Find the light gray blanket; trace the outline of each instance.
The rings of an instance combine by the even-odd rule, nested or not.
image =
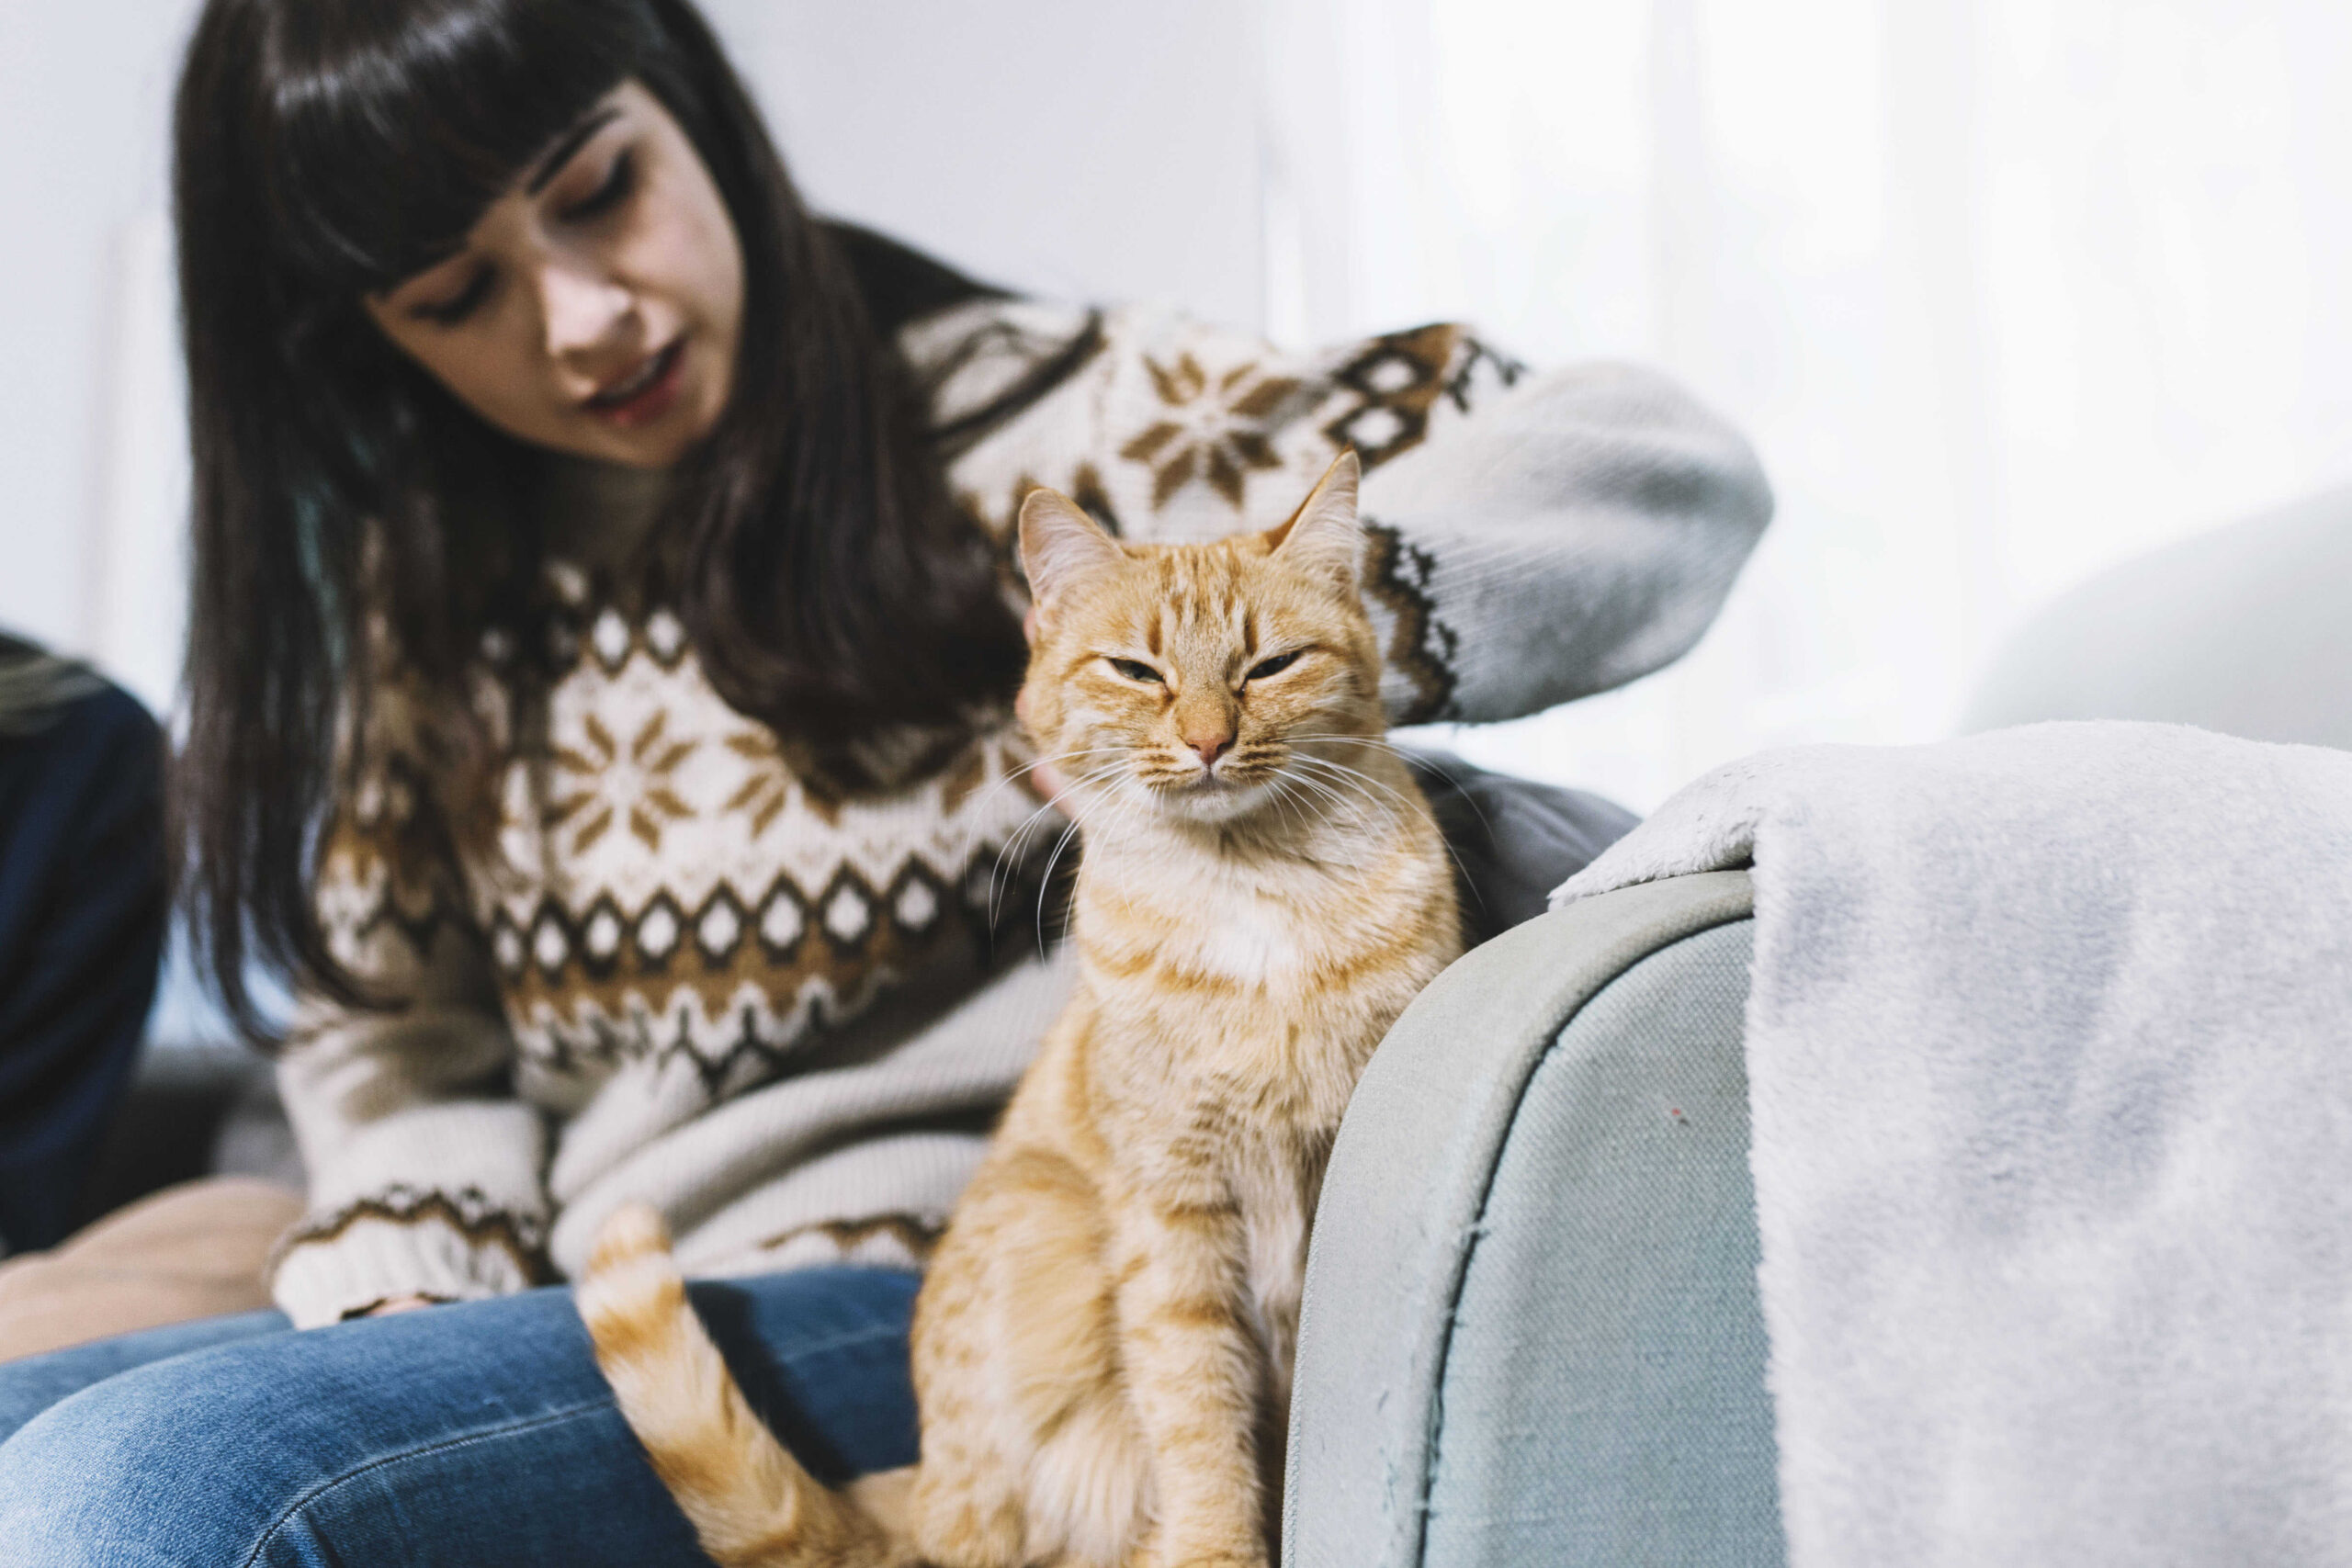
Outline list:
[[[2052,724],[1914,749],[1807,748],[1760,755],[1708,774],[1558,891],[1555,902],[1679,874],[1753,863],[1758,930],[1747,1033],[1764,1306],[1778,1427],[1783,1515],[1792,1568],[2352,1563],[2352,754],[2139,724]]]

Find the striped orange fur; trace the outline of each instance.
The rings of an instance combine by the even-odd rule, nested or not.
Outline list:
[[[832,1493],[813,1481],[757,1421],[694,1316],[650,1211],[627,1211],[608,1224],[578,1297],[602,1366],[659,1472],[724,1568],[1018,1568],[1026,1564],[1262,1566],[1269,1562],[1307,1231],[1331,1141],[1360,1071],[1396,1015],[1460,950],[1453,887],[1443,847],[1410,775],[1382,740],[1378,650],[1357,592],[1356,461],[1345,454],[1281,528],[1202,546],[1123,546],[1064,497],[1041,490],[1023,505],[1021,546],[1040,611],[1024,709],[1041,754],[1061,763],[1086,848],[1072,911],[1080,976],[935,1252],[915,1310],[911,1357],[922,1420],[922,1462]]]

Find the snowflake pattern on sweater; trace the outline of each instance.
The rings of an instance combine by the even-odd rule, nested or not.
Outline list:
[[[1043,864],[1059,832],[1023,782],[1026,748],[1005,709],[977,712],[955,731],[888,738],[888,786],[845,790],[717,695],[673,611],[599,571],[555,566],[541,737],[501,759],[494,846],[461,855],[425,784],[432,769],[391,683],[372,694],[370,765],[347,794],[323,852],[316,902],[334,952],[356,975],[411,1003],[381,1015],[310,1005],[280,1079],[313,1179],[311,1213],[283,1246],[277,1293],[298,1323],[331,1321],[410,1267],[413,1292],[457,1299],[575,1268],[595,1218],[633,1197],[670,1212],[688,1266],[719,1272],[810,1258],[824,1237],[921,1237],[942,1223],[986,1127],[1067,987],[1036,956]],[[1041,483],[1064,491],[1127,538],[1191,541],[1278,523],[1344,446],[1368,465],[1366,595],[1388,655],[1385,694],[1399,721],[1461,716],[1467,637],[1531,585],[1523,570],[1481,575],[1476,548],[1448,551],[1443,533],[1378,513],[1380,467],[1426,446],[1522,379],[1522,369],[1455,325],[1430,326],[1301,355],[1153,309],[1102,312],[988,299],[914,323],[901,342],[931,392],[954,495],[999,549],[1010,584],[1019,503]],[[1760,481],[1738,440],[1671,398],[1660,406],[1716,445],[1689,460],[1751,489],[1716,553],[1736,566],[1761,521]],[[1730,576],[1679,569],[1704,623]],[[469,1252],[544,1246],[553,1254],[469,1272]],[[496,665],[514,649],[486,649],[486,711],[498,711]],[[1499,663],[1483,706],[1522,701]],[[358,1235],[376,1252],[347,1269],[329,1255]],[[420,1233],[413,1258],[396,1258],[401,1224]],[[493,1114],[520,1106],[536,1133]]]

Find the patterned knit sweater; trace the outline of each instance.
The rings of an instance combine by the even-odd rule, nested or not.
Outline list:
[[[1019,782],[1023,748],[1007,712],[977,713],[960,731],[908,738],[871,789],[843,790],[795,762],[795,748],[716,695],[677,617],[585,529],[549,579],[560,604],[537,740],[503,743],[497,843],[463,853],[435,813],[398,684],[374,693],[370,763],[347,788],[322,856],[317,904],[339,958],[401,1005],[363,1013],[307,1000],[278,1073],[311,1181],[308,1213],[279,1247],[273,1289],[298,1325],[322,1325],[399,1295],[481,1298],[574,1273],[599,1221],[625,1200],[650,1199],[669,1216],[690,1271],[736,1273],[843,1258],[918,1262],[977,1159],[989,1125],[1068,991],[1068,968],[1042,935],[1041,862],[1059,830],[1022,832],[1041,805]],[[1295,355],[1152,309],[1106,312],[989,299],[917,320],[901,341],[933,393],[956,497],[1007,554],[1020,500],[1036,484],[1065,490],[1131,539],[1201,539],[1278,522],[1344,444],[1366,462],[1367,598],[1387,651],[1386,696],[1397,721],[1504,719],[1620,683],[1678,657],[1705,628],[1770,512],[1761,471],[1739,437],[1657,376],[1612,366],[1532,376],[1448,324]]]

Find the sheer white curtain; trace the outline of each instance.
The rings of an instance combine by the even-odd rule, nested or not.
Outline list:
[[[1680,666],[1621,693],[1453,739],[1475,759],[1605,789],[1645,809],[1705,766],[1769,744],[1808,739],[1906,741],[1945,735],[1992,646],[2018,615],[2100,567],[2352,473],[2352,7],[2335,0],[1267,0],[1265,152],[1270,323],[1280,335],[1308,339],[1439,315],[1465,315],[1536,363],[1627,355],[1664,365],[1736,420],[1758,444],[1780,495],[1780,517],[1714,631]]]

